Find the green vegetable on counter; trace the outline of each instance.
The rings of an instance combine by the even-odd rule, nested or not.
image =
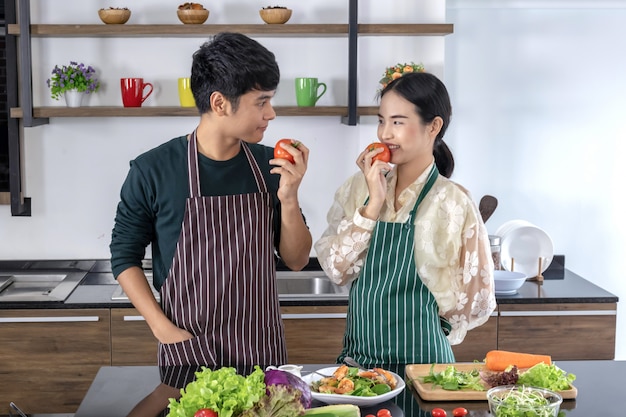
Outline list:
[[[544,363],[539,363],[520,374],[516,385],[522,385],[539,387],[555,391],[562,391],[571,389],[572,382],[576,379],[575,375],[567,373],[554,364],[548,365]]]
[[[254,371],[247,377],[237,374],[235,368],[226,367],[214,370],[203,367],[201,371],[195,373],[196,379],[181,390],[181,396],[179,400],[170,399],[168,417],[193,417],[195,412],[203,408],[208,408],[217,412],[220,417],[231,417],[236,416],[253,407],[266,393],[266,387],[264,381],[264,372],[256,365]]]
[[[334,405],[330,405],[313,408],[306,410],[303,416],[308,417],[360,417],[360,409],[358,406],[350,404],[338,404]]]
[[[541,392],[531,390],[524,387],[519,387],[511,390],[497,401],[497,405],[492,410],[496,417],[525,417],[529,416],[536,417],[552,417],[555,411],[549,407],[550,401],[543,396]]]
[[[435,364],[432,364],[430,370],[429,375],[423,377],[423,382],[428,383],[432,383],[434,388],[438,386],[445,390],[466,390],[485,391],[485,388],[482,382],[478,368],[470,371],[460,371],[451,365],[446,367],[443,371],[436,373],[434,369]]]

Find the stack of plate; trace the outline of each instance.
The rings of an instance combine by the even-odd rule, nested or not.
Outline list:
[[[549,235],[543,230],[537,226],[525,220],[512,220],[505,223],[498,228],[495,234],[501,237],[501,258],[502,266],[508,271],[516,271],[524,273],[528,277],[535,277],[546,270],[552,261],[553,257],[553,243]]]

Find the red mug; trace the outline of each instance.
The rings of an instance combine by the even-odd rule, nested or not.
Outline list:
[[[121,78],[120,82],[121,84],[121,89],[122,99],[124,107],[141,107],[142,103],[149,97],[153,90],[153,85],[143,81],[143,78]],[[144,92],[147,87],[149,89],[145,95]]]

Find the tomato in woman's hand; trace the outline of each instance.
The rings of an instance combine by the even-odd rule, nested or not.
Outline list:
[[[212,410],[207,408],[202,408],[204,409],[199,409],[194,415],[194,417],[218,417],[218,413]]]
[[[388,163],[391,159],[390,151],[387,145],[379,142],[375,142],[368,145],[366,149],[369,152],[373,151],[377,149],[383,149],[383,151],[375,155],[372,159],[372,161],[379,160]]]
[[[458,407],[453,410],[453,416],[456,417],[462,417],[468,414],[468,410],[462,407]]]
[[[378,410],[376,417],[392,417],[390,410],[386,409],[382,409]]]
[[[447,414],[445,410],[441,408],[433,408],[433,410],[431,410],[431,413],[432,417],[446,417]]]
[[[300,142],[296,140],[283,138],[279,140],[276,144],[274,148],[274,158],[279,159],[285,159],[292,163],[295,163],[294,157],[285,149],[280,144],[284,143],[295,148],[299,146]]]

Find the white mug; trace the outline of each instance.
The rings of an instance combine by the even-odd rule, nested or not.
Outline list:
[[[268,366],[265,371],[272,370],[279,370],[283,371],[288,372],[296,376],[301,377],[301,371],[303,368],[302,366],[287,364],[288,365],[283,365],[278,367],[272,366]]]

